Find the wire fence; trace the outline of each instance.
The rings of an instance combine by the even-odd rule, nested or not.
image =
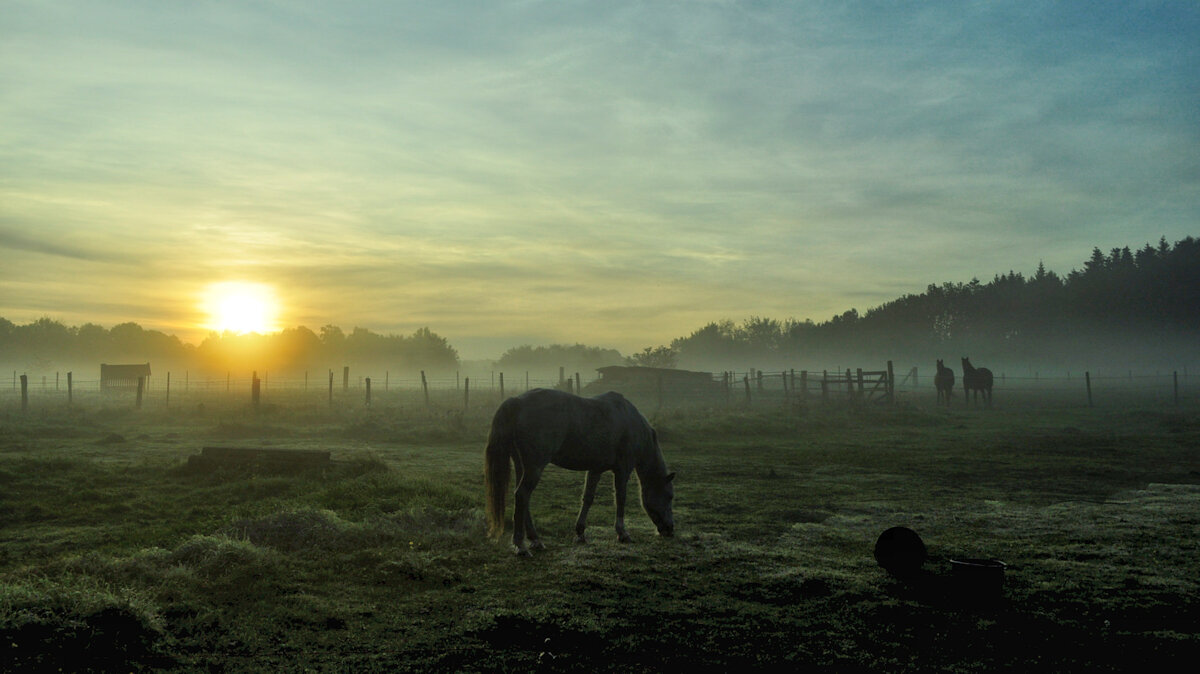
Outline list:
[[[333,406],[424,406],[448,408],[489,407],[532,388],[555,388],[589,395],[615,388],[642,406],[663,407],[738,405],[743,406],[837,404],[841,401],[894,402],[922,406],[938,404],[932,374],[920,374],[917,368],[897,371],[851,369],[813,370],[791,368],[780,371],[749,370],[713,373],[709,382],[696,385],[694,377],[685,382],[651,378],[609,387],[603,378],[572,372],[559,377],[533,377],[527,372],[447,373],[394,375],[388,371],[351,375],[344,370],[272,376],[269,372],[219,376],[169,372],[144,378],[140,398],[134,386],[106,389],[99,377],[77,378],[67,373],[13,373],[11,387],[0,386],[0,409],[51,407],[75,404],[132,405],[166,407],[220,401],[227,403],[278,404],[322,403]],[[1196,378],[1187,370],[1114,373],[1099,375],[1089,371],[1016,375],[994,373],[991,406],[1010,408],[1058,406],[1067,407],[1176,406],[1196,403]],[[984,402],[962,388],[961,378],[957,379],[950,406],[984,406]]]

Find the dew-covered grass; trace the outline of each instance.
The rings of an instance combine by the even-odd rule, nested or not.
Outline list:
[[[1200,655],[1200,412],[1193,410],[946,410],[919,408],[723,408],[657,411],[652,415],[677,484],[675,539],[659,539],[631,491],[627,521],[635,542],[619,545],[612,529],[611,481],[602,481],[585,546],[571,542],[583,475],[549,467],[533,497],[533,512],[548,547],[526,560],[484,535],[481,471],[489,410],[289,408],[283,405],[254,414],[235,405],[138,412],[111,407],[0,415],[0,670],[79,670],[556,671],[720,669],[851,671],[1101,671],[1178,669]],[[329,450],[333,464],[315,469],[190,465],[186,459],[207,445]],[[901,581],[880,570],[871,553],[878,534],[896,524],[916,529],[929,549],[922,575]],[[1007,564],[1002,596],[990,601],[965,594],[950,572],[950,558],[998,558]]]

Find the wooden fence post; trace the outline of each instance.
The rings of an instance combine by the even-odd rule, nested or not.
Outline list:
[[[343,371],[343,392],[348,391],[349,374],[350,366],[344,366]]]
[[[464,380],[464,410],[470,409],[469,408],[470,380],[467,376]]]
[[[764,379],[762,370],[756,370],[756,377],[757,389],[759,393],[762,393],[764,389]]]
[[[1093,407],[1093,401],[1091,385],[1090,380],[1090,371],[1085,371],[1085,382],[1087,394],[1088,405],[1089,409]]]
[[[136,397],[136,408],[141,410],[142,406],[143,396],[145,384],[145,376],[138,378]]]
[[[889,360],[887,362],[887,395],[889,404],[895,404],[895,385],[893,361]]]
[[[751,392],[750,385],[749,376],[748,374],[744,376],[744,382],[746,401],[749,404],[751,401]]]
[[[68,397],[68,405],[71,405],[73,401],[73,372],[68,371],[67,375]]]
[[[579,372],[575,372],[575,393],[578,395],[582,395],[581,378]]]
[[[801,392],[801,397],[807,400],[808,394],[808,374],[807,370],[801,370],[801,384],[800,388]]]
[[[367,377],[365,380],[365,405],[370,408],[371,405],[371,378]]]
[[[21,405],[22,412],[28,411],[28,376],[25,374],[21,374],[20,377]]]
[[[429,408],[429,397],[428,386],[425,371],[421,370],[421,380],[424,397],[425,406]]]
[[[505,399],[505,391],[504,374],[502,371],[499,375],[499,379],[500,399],[503,400]]]
[[[853,378],[851,369],[847,368],[846,373],[846,382],[848,389],[849,394],[848,397],[852,400],[855,396],[855,390]]]
[[[332,368],[328,372],[328,402],[330,407],[332,407],[333,403],[334,374]]]
[[[252,400],[252,404],[255,410],[258,411],[260,406],[261,388],[261,381],[257,376],[257,372],[253,370],[252,375],[251,390]]]

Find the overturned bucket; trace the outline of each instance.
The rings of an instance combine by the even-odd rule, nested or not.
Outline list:
[[[950,559],[953,581],[964,598],[983,602],[999,600],[1003,595],[1003,589],[1006,564],[996,559],[966,558],[964,559]]]
[[[914,530],[901,526],[886,529],[878,538],[874,548],[874,556],[878,564],[892,575],[901,579],[910,579],[918,575],[927,557],[926,547],[920,536]]]

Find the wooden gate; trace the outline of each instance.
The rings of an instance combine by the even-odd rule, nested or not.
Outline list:
[[[895,399],[895,381],[892,361],[887,361],[887,370],[873,371],[866,371],[860,368],[854,371],[847,369],[844,374],[836,371],[832,376],[826,371],[823,375],[821,382],[822,400],[829,400],[832,391],[839,392],[851,399],[882,404],[892,404]]]

